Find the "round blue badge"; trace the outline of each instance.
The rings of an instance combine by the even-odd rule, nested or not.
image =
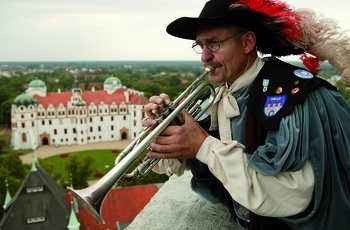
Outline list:
[[[304,79],[312,79],[314,77],[313,74],[312,74],[309,72],[305,70],[299,69],[297,70],[295,70],[294,73],[297,77]]]

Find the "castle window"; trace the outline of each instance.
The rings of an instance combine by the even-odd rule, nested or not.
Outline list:
[[[22,142],[27,142],[27,137],[25,133],[22,133]]]

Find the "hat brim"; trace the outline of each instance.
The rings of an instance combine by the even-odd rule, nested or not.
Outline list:
[[[219,19],[215,18],[216,19],[202,18],[198,18],[182,17],[170,23],[166,29],[167,33],[168,33],[173,36],[185,39],[194,40],[196,40],[196,36],[197,28],[201,26],[202,25],[215,25],[214,21],[219,21]]]
[[[305,51],[301,49],[296,49],[287,41],[281,43],[281,38],[276,37],[276,35],[270,32],[266,26],[262,26],[258,20],[245,12],[238,11],[234,9],[232,9],[229,14],[223,16],[217,17],[200,17],[196,18],[190,17],[182,17],[175,20],[168,25],[166,29],[167,33],[173,36],[180,38],[192,40],[196,40],[196,36],[198,27],[202,26],[219,25],[230,25],[239,27],[247,29],[252,31],[256,34],[257,38],[257,50],[264,54],[271,54],[274,56],[285,56],[293,54],[300,54]]]
[[[201,17],[197,18],[189,17],[182,17],[173,21],[167,26],[166,30],[170,35],[181,38],[186,39],[192,40],[196,40],[196,36],[197,28],[201,26],[220,25],[225,25],[229,24],[230,25],[241,26],[247,29],[249,24],[251,25],[255,24],[251,20],[251,19],[246,17],[246,16],[241,14],[240,12],[236,12],[232,13],[232,9],[230,13],[219,17]]]

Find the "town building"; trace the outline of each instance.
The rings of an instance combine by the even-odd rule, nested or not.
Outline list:
[[[30,82],[26,92],[16,97],[12,104],[11,115],[12,130],[11,145],[13,149],[35,149],[41,145],[52,145],[56,146],[65,145],[72,145],[76,144],[80,145],[97,142],[116,141],[126,139],[133,139],[137,137],[142,128],[141,120],[145,117],[144,106],[149,101],[142,92],[124,87],[121,82],[117,77],[111,76],[104,81],[103,90],[95,90],[93,87],[90,91],[85,91],[78,87],[77,81],[71,91],[63,92],[59,89],[55,92],[47,92],[46,84],[42,80],[36,79]]]

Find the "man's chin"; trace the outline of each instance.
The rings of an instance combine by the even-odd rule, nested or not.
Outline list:
[[[222,78],[220,76],[216,75],[212,76],[209,76],[209,78],[210,82],[215,83],[221,83],[219,84],[223,83]]]

